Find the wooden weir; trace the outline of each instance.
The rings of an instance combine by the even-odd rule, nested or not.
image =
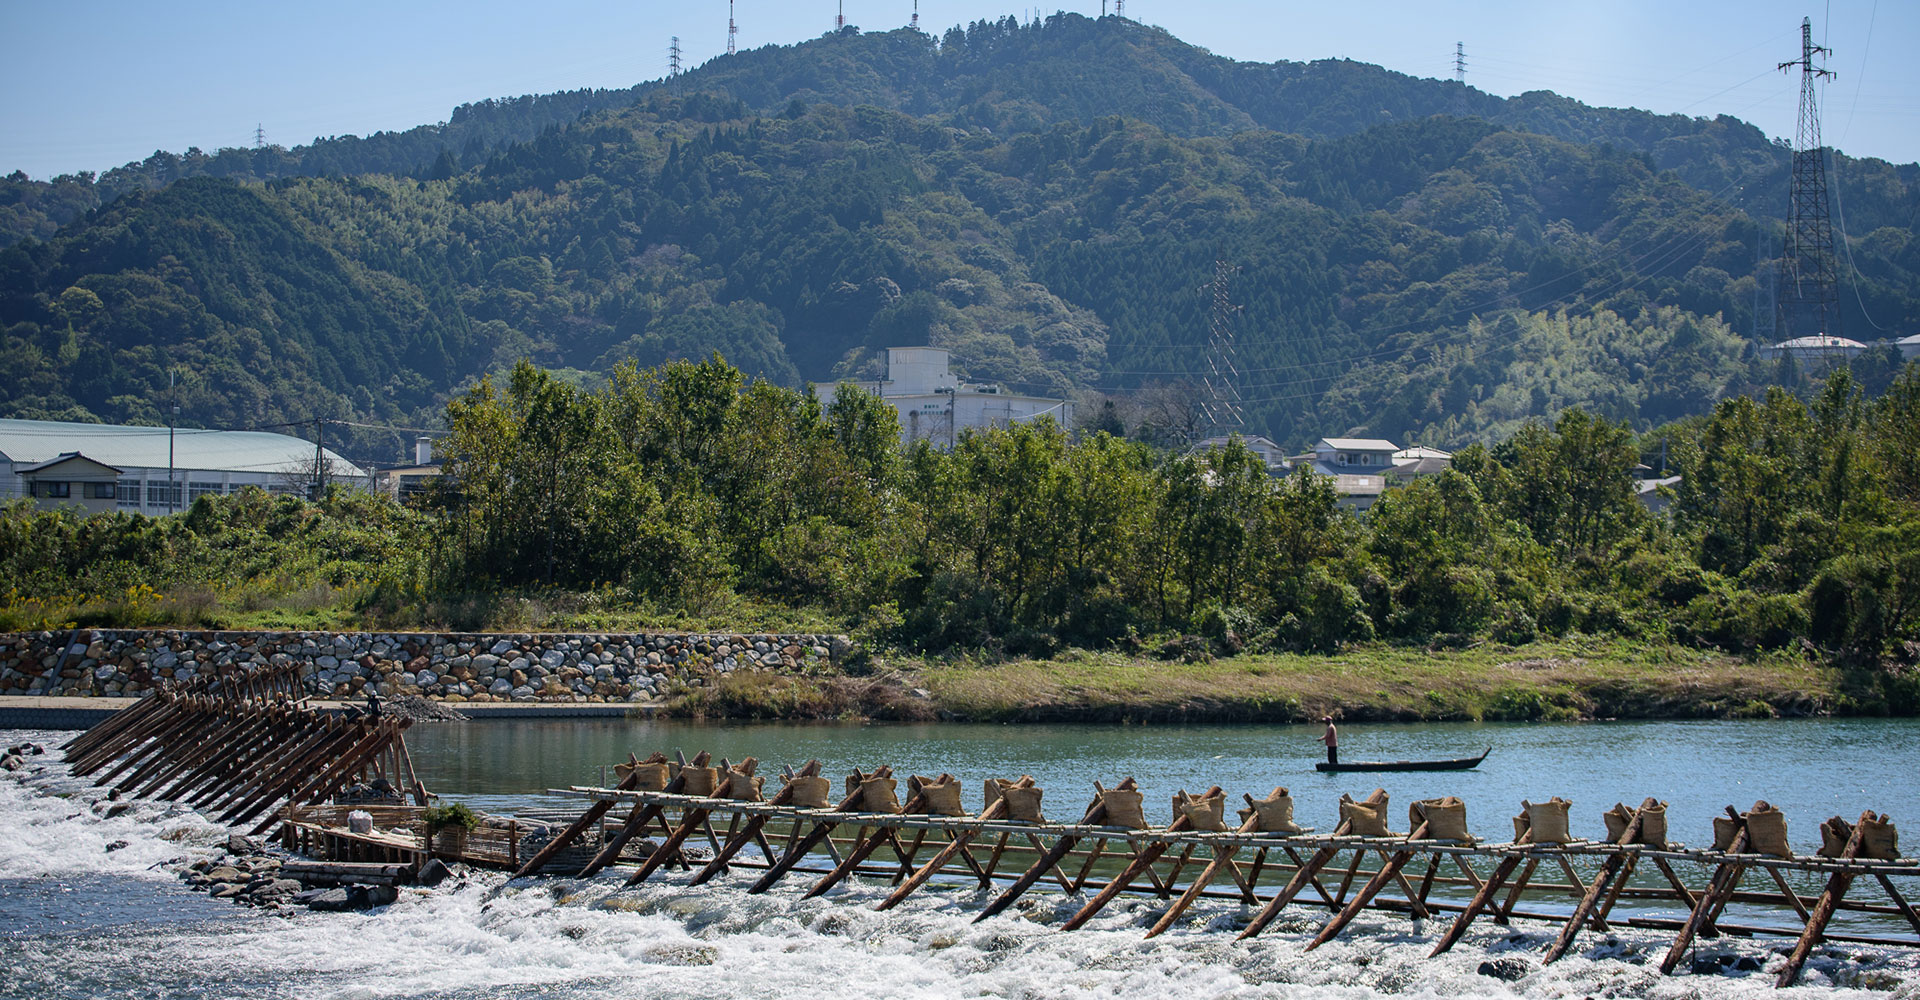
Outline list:
[[[300,688],[301,667],[288,666],[204,674],[189,683],[162,688],[78,736],[64,747],[66,760],[75,776],[96,775],[95,783],[122,794],[186,802],[225,825],[254,824],[251,833],[264,834],[283,822],[288,809],[323,804],[346,793],[353,786],[380,788],[381,798],[396,804],[409,794],[419,807],[429,796],[415,774],[402,736],[411,719],[324,711],[309,707]]]
[[[748,892],[766,892],[793,874],[813,877],[807,895],[826,894],[855,876],[892,887],[877,909],[893,908],[924,889],[979,908],[988,919],[1045,884],[1079,903],[1061,927],[1079,929],[1122,894],[1160,899],[1147,936],[1163,934],[1205,901],[1235,909],[1187,918],[1240,926],[1240,938],[1257,936],[1289,909],[1308,920],[1325,911],[1310,949],[1340,937],[1364,910],[1448,921],[1431,954],[1445,953],[1482,917],[1501,925],[1523,919],[1560,927],[1542,962],[1565,956],[1581,931],[1623,926],[1676,932],[1660,969],[1671,973],[1700,938],[1767,935],[1796,939],[1776,981],[1791,986],[1820,942],[1920,948],[1920,914],[1908,900],[1920,886],[1920,860],[1897,857],[1891,822],[1868,811],[1853,825],[1836,816],[1822,825],[1825,856],[1788,856],[1777,812],[1772,841],[1759,830],[1764,807],[1722,819],[1724,850],[1692,849],[1647,833],[1646,817],[1665,814],[1655,799],[1609,813],[1614,836],[1597,842],[1567,835],[1564,802],[1558,827],[1533,825],[1513,840],[1495,843],[1430,836],[1436,830],[1465,830],[1463,811],[1449,828],[1429,810],[1452,799],[1414,804],[1407,834],[1385,832],[1386,791],[1342,805],[1342,821],[1331,834],[1297,827],[1263,830],[1265,804],[1249,796],[1238,826],[1223,818],[1222,790],[1175,797],[1172,824],[1146,829],[1134,779],[1101,787],[1075,823],[1044,822],[1032,778],[989,784],[989,804],[977,815],[958,815],[958,787],[949,777],[912,779],[902,806],[889,768],[853,772],[844,797],[829,806],[819,761],[781,772],[782,785],[763,800],[757,763],[657,755],[623,764],[621,784],[549,790],[586,803],[580,812],[483,818],[476,829],[427,828],[425,788],[415,775],[402,736],[410,720],[314,710],[300,696],[297,666],[207,676],[159,691],[77,737],[64,748],[73,771],[128,794],[185,801],[221,822],[280,832],[286,845],[325,863],[358,868],[417,864],[433,856],[529,875],[591,876],[613,865],[631,865],[630,886],[675,868],[695,887],[737,868],[758,873]],[[363,791],[376,777],[413,798],[368,802]],[[354,829],[353,811],[366,812],[372,829]]]
[[[1225,922],[1243,924],[1242,938],[1260,934],[1288,907],[1325,916],[1309,949],[1339,937],[1366,910],[1448,921],[1432,953],[1445,953],[1482,915],[1499,924],[1528,919],[1561,928],[1542,958],[1549,964],[1569,952],[1581,931],[1623,926],[1677,932],[1661,971],[1671,972],[1697,938],[1775,936],[1798,939],[1777,981],[1791,986],[1818,942],[1920,948],[1920,915],[1907,900],[1920,881],[1920,860],[1861,857],[1858,829],[1839,857],[1749,854],[1745,824],[1724,851],[1642,842],[1642,819],[1657,802],[1647,799],[1613,840],[1531,841],[1531,834],[1500,843],[1430,838],[1424,820],[1406,834],[1367,836],[1352,833],[1346,820],[1333,832],[1264,833],[1251,809],[1238,827],[1197,830],[1186,812],[1160,830],[1107,826],[1104,787],[1075,823],[1022,822],[1008,817],[1004,797],[974,816],[934,815],[918,795],[896,811],[864,812],[859,782],[888,772],[854,773],[846,799],[820,809],[793,805],[791,780],[820,772],[817,760],[787,774],[790,784],[767,801],[688,795],[670,788],[574,786],[549,792],[589,801],[600,814],[546,843],[546,851],[518,867],[516,874],[589,874],[615,861],[638,864],[628,886],[689,860],[678,847],[694,840],[713,845],[712,857],[690,880],[697,886],[734,867],[760,872],[750,891],[763,892],[794,872],[816,877],[807,894],[816,896],[858,875],[893,887],[876,908],[889,909],[930,885],[951,891],[990,891],[976,920],[990,918],[1042,883],[1083,900],[1061,929],[1079,929],[1123,893],[1166,900],[1147,936],[1163,933],[1202,900],[1237,903]],[[594,825],[618,821],[623,829],[650,824],[662,836],[659,844],[601,837],[599,855],[583,869],[548,864],[548,858],[593,838]],[[1388,795],[1378,789],[1364,803],[1384,809]],[[1771,885],[1743,885],[1756,875]],[[1877,891],[1848,894],[1862,884]]]

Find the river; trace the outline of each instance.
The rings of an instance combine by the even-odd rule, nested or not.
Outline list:
[[[1203,902],[1191,922],[1152,942],[1140,938],[1159,905],[1147,899],[1118,902],[1079,933],[1050,928],[1072,904],[972,924],[978,903],[930,892],[885,915],[870,909],[885,889],[866,884],[803,902],[799,882],[753,898],[727,876],[691,892],[677,874],[621,891],[619,874],[518,886],[482,873],[461,886],[406,893],[397,904],[365,914],[263,914],[189,893],[161,863],[209,853],[226,833],[198,816],[153,803],[108,821],[85,810],[86,788],[45,759],[28,780],[0,779],[0,997],[1026,997],[1357,997],[1366,995],[1680,998],[1771,995],[1770,975],[1659,975],[1653,967],[1670,933],[1629,930],[1587,935],[1569,958],[1540,970],[1536,955],[1550,938],[1545,925],[1477,926],[1463,945],[1437,961],[1424,958],[1441,925],[1367,913],[1344,937],[1308,955],[1301,950],[1320,918],[1281,923],[1257,940],[1234,943],[1235,905]],[[1920,720],[1818,720],[1351,726],[1342,731],[1343,760],[1493,754],[1472,773],[1317,775],[1317,726],[800,725],[541,720],[417,726],[408,734],[412,756],[430,789],[488,811],[570,803],[543,790],[600,781],[602,765],[657,749],[759,757],[768,770],[818,757],[832,775],[889,762],[898,773],[957,773],[977,808],[981,778],[1033,775],[1045,789],[1049,816],[1076,818],[1098,782],[1136,776],[1163,821],[1172,791],[1219,784],[1233,797],[1286,785],[1297,796],[1300,822],[1330,830],[1339,794],[1388,789],[1398,827],[1407,801],[1446,793],[1464,798],[1476,834],[1506,840],[1521,799],[1569,798],[1576,835],[1599,836],[1603,808],[1653,795],[1668,801],[1672,838],[1705,843],[1714,813],[1765,799],[1784,809],[1797,850],[1817,847],[1819,819],[1873,808],[1920,826]],[[1920,997],[1920,950],[1843,946],[1818,952],[1796,996],[1886,996],[1862,986]],[[1701,951],[1775,960],[1783,941],[1720,939]],[[1531,958],[1535,969],[1514,983],[1480,975],[1481,963],[1504,956]],[[64,734],[0,733],[0,743],[64,739]]]

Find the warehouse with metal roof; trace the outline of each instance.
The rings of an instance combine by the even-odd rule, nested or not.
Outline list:
[[[92,481],[112,475],[114,508],[158,515],[185,509],[197,496],[237,492],[248,485],[275,492],[304,494],[313,488],[317,471],[324,473],[328,482],[343,485],[366,485],[367,472],[330,450],[290,435],[261,431],[237,431],[96,424],[0,418],[0,491],[6,498],[31,497],[45,506],[78,501],[84,497],[104,500],[104,483]],[[85,483],[72,481],[82,467],[88,470]]]

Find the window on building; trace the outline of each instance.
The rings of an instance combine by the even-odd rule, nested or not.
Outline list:
[[[142,483],[137,479],[122,479],[116,484],[114,494],[118,507],[137,509],[141,506]]]
[[[112,482],[95,482],[88,484],[87,496],[91,499],[105,499],[110,500],[116,498],[116,484]]]
[[[150,506],[166,507],[170,505],[176,507],[181,506],[183,498],[180,483],[156,482],[149,481],[146,486],[146,503]]]
[[[210,494],[218,496],[223,492],[222,484],[215,482],[190,482],[189,487],[189,500],[196,500],[201,496]]]
[[[66,498],[70,496],[70,483],[63,481],[44,481],[36,483],[38,496],[49,498]]]

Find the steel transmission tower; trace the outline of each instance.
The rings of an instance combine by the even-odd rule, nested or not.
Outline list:
[[[1803,18],[1801,59],[1779,64],[1781,72],[1798,66],[1803,71],[1796,141],[1793,152],[1791,195],[1778,296],[1780,333],[1789,338],[1810,334],[1840,336],[1836,267],[1815,84],[1835,74],[1814,64],[1817,56],[1831,56],[1831,50],[1812,44],[1810,18]]]
[[[680,91],[680,79],[682,71],[682,51],[679,36],[671,36],[669,51],[668,83],[670,91],[677,96]]]
[[[257,123],[256,129],[254,135],[254,148],[259,149],[265,148],[266,142],[263,123]]]
[[[734,0],[729,0],[729,19],[726,54],[732,57],[736,52],[737,23],[735,17],[735,5]]]
[[[1209,350],[1209,372],[1203,379],[1205,391],[1204,411],[1214,436],[1236,432],[1244,426],[1244,415],[1238,384],[1240,376],[1233,338],[1232,315],[1241,308],[1230,303],[1229,278],[1239,268],[1222,259],[1216,259],[1211,283],[1212,299]]]

